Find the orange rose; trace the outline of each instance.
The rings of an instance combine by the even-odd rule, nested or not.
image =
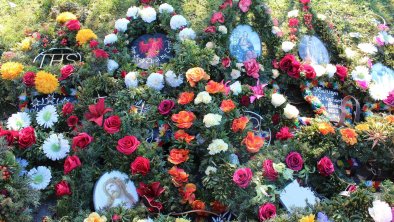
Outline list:
[[[168,161],[172,163],[173,164],[177,165],[186,161],[189,159],[189,150],[183,149],[172,149],[168,158]]]
[[[224,112],[229,112],[236,108],[235,104],[234,103],[231,99],[227,100],[223,100],[221,104],[220,109]]]
[[[185,128],[187,129],[191,127],[193,123],[193,122],[196,118],[196,117],[193,112],[187,111],[181,111],[177,114],[173,114],[171,118],[173,122],[175,122],[177,126],[177,127],[181,128]]]
[[[187,182],[188,180],[188,176],[189,176],[184,170],[179,168],[175,166],[173,166],[168,172],[172,177],[172,181],[174,185],[174,186],[178,187],[182,186],[182,184]]]
[[[223,83],[219,83],[212,80],[210,80],[205,87],[205,89],[208,93],[213,94],[219,93],[221,92],[225,92],[225,87]]]
[[[236,133],[236,132],[241,131],[245,129],[247,124],[249,121],[249,119],[245,116],[243,116],[239,118],[233,120],[232,127],[231,126],[232,131]]]
[[[204,202],[203,202],[199,200],[195,200],[192,204],[192,209],[195,210],[205,210],[206,207]],[[201,212],[197,212],[198,215],[205,215],[205,213]]]
[[[190,142],[196,137],[191,135],[190,135],[183,130],[179,130],[174,133],[174,138],[177,140],[182,141],[182,140],[186,141],[186,143],[190,144]]]
[[[202,80],[209,80],[210,78],[210,77],[202,68],[196,67],[197,68],[192,68],[187,71],[186,74],[187,81],[188,81],[191,87],[193,87],[197,84],[196,83]]]
[[[393,122],[394,124],[394,115],[388,115],[390,116],[386,116],[386,118],[385,118],[388,122],[392,124]]]
[[[247,151],[251,153],[255,153],[259,152],[260,148],[264,145],[264,138],[257,136],[252,132],[248,132],[247,135],[242,142],[246,145],[247,149]]]
[[[326,135],[330,133],[333,134],[335,134],[335,131],[331,124],[327,122],[323,122],[325,123],[319,123],[318,125],[318,129],[322,135]]]
[[[341,129],[340,132],[342,136],[342,140],[348,144],[351,145],[353,145],[357,143],[357,136],[358,136],[355,130],[354,129],[346,128],[345,129]]]
[[[192,204],[193,203],[195,199],[195,195],[194,193],[196,190],[196,185],[192,183],[187,183],[184,188],[180,188],[179,191],[183,199],[181,202],[184,204],[188,202],[190,204]]]
[[[192,101],[193,101],[195,94],[192,92],[183,92],[179,94],[178,103],[182,105],[185,105],[191,102]]]

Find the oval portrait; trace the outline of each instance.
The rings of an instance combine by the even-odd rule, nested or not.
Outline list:
[[[320,39],[315,36],[304,35],[302,38],[299,45],[299,54],[301,58],[305,61],[315,64],[321,65],[330,63],[330,59],[328,51],[324,44]]]
[[[93,198],[94,205],[95,211],[105,210],[113,207],[117,207],[122,206],[126,208],[131,208],[137,204],[138,200],[138,195],[134,184],[125,173],[122,173],[118,171],[111,171],[103,174],[97,182],[94,189]]]
[[[157,66],[167,62],[173,57],[172,52],[172,45],[169,39],[163,34],[157,33],[152,35],[148,34],[143,35],[136,39],[131,43],[131,49],[133,61],[139,68],[143,69],[147,69],[153,66]]]
[[[262,47],[260,38],[258,34],[254,31],[251,26],[247,25],[238,25],[232,32],[230,38],[230,52],[233,57],[236,58],[239,63],[242,63],[251,59],[255,59],[261,56]]]

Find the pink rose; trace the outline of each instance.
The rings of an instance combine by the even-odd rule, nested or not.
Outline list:
[[[252,77],[256,79],[260,78],[259,77],[259,73],[260,69],[259,63],[254,59],[249,59],[251,60],[246,61],[243,63],[246,71],[247,75]]]
[[[66,65],[64,66],[60,69],[61,73],[61,77],[59,77],[59,81],[61,81],[67,79],[74,71],[74,66],[72,65]]]
[[[304,164],[302,157],[300,153],[296,152],[290,152],[286,157],[286,164],[291,170],[298,171],[302,169],[303,167],[303,162]]]
[[[78,31],[81,27],[81,25],[79,21],[77,20],[72,20],[68,21],[65,25],[68,29],[68,30],[73,31]]]
[[[214,24],[218,22],[220,23],[224,23],[225,19],[224,21],[224,16],[222,12],[215,12],[212,16],[210,21],[212,25],[213,24]]]
[[[268,180],[275,181],[277,179],[278,175],[278,174],[273,167],[273,161],[269,159],[268,159],[263,162],[263,176],[267,178]]]
[[[233,180],[239,187],[244,188],[248,187],[252,178],[253,174],[250,168],[241,168],[235,171],[233,176]]]
[[[336,73],[340,80],[343,81],[344,81],[348,74],[348,70],[345,66],[337,65],[336,64],[337,71]]]
[[[316,73],[313,67],[307,64],[303,64],[305,65],[302,65],[302,70],[304,73],[307,79],[311,79],[311,80],[316,78]]]
[[[259,219],[260,221],[264,221],[274,217],[276,216],[276,208],[274,204],[270,203],[265,203],[265,204],[259,207]]]
[[[238,5],[241,11],[245,13],[248,11],[249,11],[250,5],[251,7],[252,1],[250,0],[240,0]]]
[[[174,101],[170,100],[164,100],[162,101],[161,101],[158,107],[158,110],[160,114],[165,115],[169,115],[174,107],[175,105]]]
[[[222,59],[222,65],[225,69],[226,68],[230,67],[231,63],[231,59],[228,57],[226,57]]]

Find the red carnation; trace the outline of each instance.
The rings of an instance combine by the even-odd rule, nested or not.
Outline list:
[[[86,133],[80,133],[72,139],[72,149],[75,151],[77,151],[77,148],[83,149],[87,147],[93,140],[93,137]]]
[[[109,54],[102,49],[96,49],[94,50],[93,51],[93,52],[96,58],[100,58],[107,59],[109,56]]]
[[[115,115],[116,116],[111,116],[105,120],[104,125],[104,129],[107,133],[111,134],[115,134],[115,133],[119,132],[121,125],[122,122],[119,116]]]
[[[119,140],[118,139],[117,147],[116,147],[118,151],[126,155],[130,155],[136,151],[138,147],[141,143],[135,136],[125,136],[125,137]]]
[[[67,22],[66,22],[65,26],[69,29],[67,30],[74,31],[78,31],[81,27],[81,25],[79,21],[77,20],[71,20]]]
[[[23,75],[23,80],[22,80],[24,84],[28,87],[34,87],[35,85],[35,76],[36,76],[34,72],[26,72],[24,76]]]
[[[68,185],[67,181],[64,180],[60,182],[55,185],[56,196],[60,197],[66,195],[70,195],[72,194],[69,184]]]
[[[131,170],[131,171],[133,175],[139,173],[143,175],[144,177],[150,170],[150,163],[149,159],[145,158],[146,157],[139,156],[132,162],[130,166]]]
[[[214,24],[218,22],[220,23],[224,23],[225,19],[224,20],[224,16],[222,12],[215,12],[212,16],[210,21],[212,25],[213,24]]]
[[[289,131],[291,130],[287,127],[282,127],[278,133],[277,131],[276,138],[276,139],[284,141],[285,140],[293,138],[295,136]]]
[[[65,161],[64,164],[64,174],[68,174],[69,173],[74,169],[82,165],[81,164],[79,157],[78,159],[78,156],[74,155],[75,156],[68,156]]]

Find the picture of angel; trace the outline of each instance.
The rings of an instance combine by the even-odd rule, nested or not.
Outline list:
[[[245,25],[240,25],[235,28],[231,34],[230,39],[230,52],[232,56],[236,58],[238,62],[242,63],[243,62],[251,59],[255,59],[261,56],[261,42],[260,38],[257,33],[253,31],[252,27]]]

